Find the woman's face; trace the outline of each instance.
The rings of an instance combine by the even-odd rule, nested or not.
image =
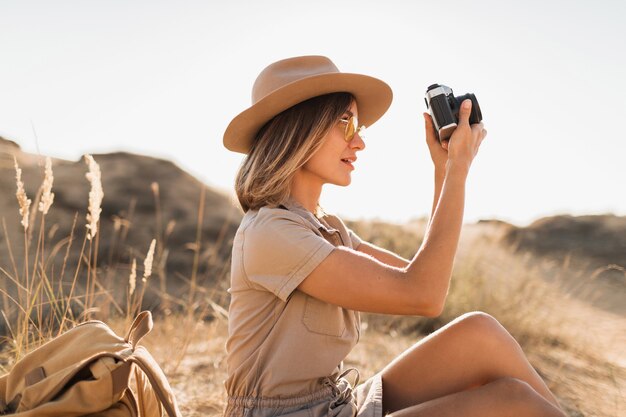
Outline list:
[[[307,163],[301,168],[299,174],[311,182],[329,183],[342,186],[348,186],[351,182],[351,172],[355,169],[354,164],[357,158],[356,152],[365,149],[365,144],[358,131],[348,143],[344,138],[344,132],[347,125],[339,120],[336,123],[323,140],[323,144]],[[341,118],[348,119],[352,114],[358,118],[357,103],[353,101],[349,110],[344,113]]]

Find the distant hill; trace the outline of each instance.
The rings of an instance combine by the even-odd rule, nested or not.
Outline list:
[[[167,283],[167,289],[175,293],[192,274],[201,189],[205,190],[204,213],[200,234],[201,244],[197,276],[209,287],[218,283],[210,281],[225,275],[224,267],[230,255],[231,242],[242,215],[226,194],[209,188],[171,162],[165,160],[127,153],[92,155],[100,166],[104,193],[98,248],[98,263],[110,279],[127,280],[132,257],[141,266],[152,239],[158,237],[159,245],[155,268],[158,273],[157,261],[161,263],[161,276],[154,278],[154,285]],[[73,220],[76,215],[73,249],[68,258],[64,281],[70,280],[78,263],[78,256],[85,234],[85,218],[88,205],[89,183],[85,177],[87,166],[83,159],[76,161],[52,159],[54,202],[46,218],[46,250],[48,254],[58,245],[51,271],[60,276],[66,248],[63,242],[70,234]],[[27,194],[35,207],[35,197],[43,178],[44,158],[23,152],[15,142],[0,138],[0,217],[5,220],[12,251],[19,271],[23,266],[24,236],[16,198],[14,155],[23,172],[22,176]],[[13,271],[7,248],[7,237],[0,226],[0,266],[7,271]],[[40,225],[39,216],[32,226],[33,237],[38,237]],[[158,184],[158,205],[156,200],[154,184]],[[225,290],[223,282],[219,282],[220,289]]]
[[[578,216],[562,215],[542,218],[523,228],[510,227],[505,236],[505,241],[519,251],[529,251],[540,256],[564,257],[568,255],[572,258],[583,259],[593,266],[599,267],[612,264],[626,267],[626,216],[622,217],[609,214],[605,215],[590,215]]]

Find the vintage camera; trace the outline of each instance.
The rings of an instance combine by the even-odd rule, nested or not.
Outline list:
[[[432,84],[428,88],[424,99],[434,122],[439,142],[449,139],[459,122],[459,112],[461,104],[465,99],[472,99],[472,106],[469,124],[479,123],[482,119],[482,114],[477,100],[474,94],[470,93],[455,97],[451,88],[444,85],[436,84]]]

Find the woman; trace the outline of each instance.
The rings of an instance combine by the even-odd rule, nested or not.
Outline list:
[[[245,213],[234,240],[232,254],[226,391],[229,397],[224,413],[226,417],[268,417],[286,415],[291,417],[352,416],[377,417],[388,414],[395,416],[564,416],[557,401],[508,332],[491,316],[478,312],[463,315],[415,344],[374,376],[358,386],[358,371],[343,368],[343,360],[360,338],[360,312],[368,312],[436,317],[443,309],[462,223],[466,179],[472,162],[486,133],[482,123],[469,125],[471,100],[464,102],[459,116],[460,122],[449,142],[438,143],[431,118],[425,113],[426,139],[435,168],[435,195],[432,215],[422,244],[411,261],[362,240],[336,216],[325,212],[318,204],[323,184],[349,185],[357,154],[365,148],[358,119],[368,127],[384,114],[392,101],[391,89],[382,81],[365,75],[341,73],[327,57],[307,56],[277,61],[263,70],[253,85],[252,106],[233,119],[224,133],[224,144],[229,150],[247,154],[236,178],[236,194]],[[356,381],[351,385],[346,376],[356,371]]]

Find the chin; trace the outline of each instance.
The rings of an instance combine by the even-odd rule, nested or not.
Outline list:
[[[344,178],[338,181],[333,181],[333,184],[339,186],[345,186],[343,187],[350,185],[352,180],[350,176],[346,177],[348,178]]]

